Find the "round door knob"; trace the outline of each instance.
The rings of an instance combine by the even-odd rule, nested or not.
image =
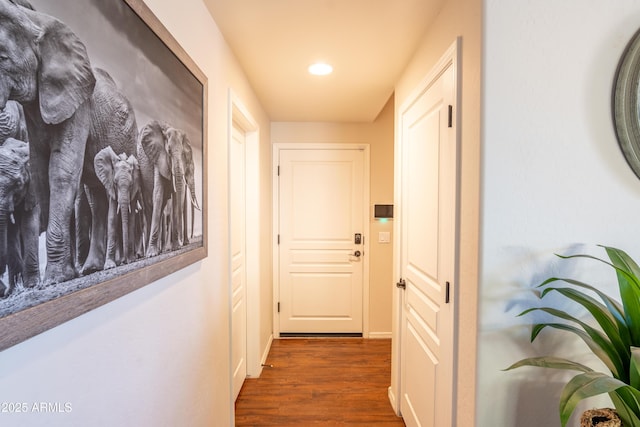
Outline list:
[[[362,256],[361,255],[361,252],[358,250],[356,250],[353,254],[353,256],[358,257]]]

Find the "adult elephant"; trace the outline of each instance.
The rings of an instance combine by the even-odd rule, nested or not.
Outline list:
[[[143,205],[140,170],[137,159],[132,155],[127,157],[124,153],[119,155],[110,146],[101,150],[95,157],[94,162],[96,174],[105,188],[109,199],[107,235],[107,251],[104,269],[111,268],[117,266],[116,253],[116,248],[121,247],[124,262],[131,262],[138,256],[136,249],[143,238],[143,234],[138,235],[137,230],[143,230],[139,223],[142,219]]]
[[[92,209],[90,252],[82,268],[87,272],[103,268],[104,262],[107,201],[106,194],[93,170],[93,159],[99,150],[109,145],[118,152],[133,154],[137,130],[133,110],[104,71],[93,71],[84,45],[68,26],[51,16],[27,9],[7,0],[2,0],[0,7],[0,108],[4,108],[10,98],[23,104],[29,134],[31,165],[34,172],[32,176],[46,229],[47,263],[44,280],[46,284],[66,281],[77,276],[74,260],[75,244],[72,240],[72,224],[74,207],[82,177]]]
[[[89,251],[81,271],[86,274],[103,269],[106,259],[108,232],[108,215],[111,199],[99,177],[95,168],[95,158],[102,149],[109,147],[116,152],[128,157],[135,155],[135,148],[137,137],[137,127],[134,110],[127,98],[118,89],[115,83],[105,71],[100,69],[95,69],[96,82],[94,91],[90,100],[90,109],[91,113],[90,130],[87,141],[81,182],[84,188],[91,212],[91,224],[89,236]],[[78,248],[80,248],[87,237],[84,232],[88,228],[84,227],[79,230]],[[87,217],[81,209],[76,216],[79,221]]]
[[[147,199],[147,206],[151,206],[150,233],[147,248],[147,256],[154,256],[161,252],[160,231],[163,218],[163,213],[168,201],[171,201],[170,218],[171,225],[168,230],[170,234],[170,249],[174,250],[185,244],[185,220],[187,189],[192,208],[199,208],[196,197],[194,172],[195,170],[190,142],[184,131],[175,128],[169,125],[153,121],[141,129],[137,151],[140,163],[143,181],[143,193]]]
[[[29,148],[27,143],[9,137],[0,147],[0,274],[4,274],[8,269],[8,285],[0,281],[0,297],[7,297],[21,278],[24,286],[32,287],[38,284],[40,279],[38,250],[39,222],[39,211],[35,194],[31,185],[29,162]]]
[[[176,201],[182,204],[183,220],[183,242],[185,245],[189,243],[189,237],[193,238],[195,219],[195,209],[200,209],[195,192],[195,165],[193,159],[193,152],[189,140],[185,138],[185,144],[183,144],[183,157],[185,168],[185,180],[189,189],[189,193],[185,191],[182,201],[178,200]],[[191,218],[191,223],[190,234],[188,227],[188,219]],[[188,208],[190,208],[190,215],[188,215]]]

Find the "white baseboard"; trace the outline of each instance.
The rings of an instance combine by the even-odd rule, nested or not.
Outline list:
[[[261,359],[261,363],[263,364],[266,362],[274,337],[272,333],[269,337],[268,342],[266,346]]]
[[[391,386],[389,386],[388,389],[388,397],[391,405],[395,414],[399,416],[399,413],[396,399],[395,395]]]
[[[270,335],[266,346],[260,359],[260,365],[257,370],[257,373],[253,375],[247,375],[248,378],[259,378],[261,375],[262,371],[270,350],[273,340],[273,335]]]
[[[391,339],[392,337],[392,332],[370,332],[369,334],[369,338],[372,339]]]

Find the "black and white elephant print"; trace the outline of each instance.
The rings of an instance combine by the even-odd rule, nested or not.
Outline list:
[[[112,268],[121,263],[117,259],[117,252],[121,251],[123,262],[128,263],[144,255],[143,248],[140,244],[144,241],[144,225],[142,189],[140,170],[137,159],[132,155],[128,156],[123,153],[118,155],[110,146],[99,151],[94,160],[95,172],[106,190],[109,201],[107,235],[107,249],[104,269]]]
[[[36,196],[31,185],[29,159],[29,148],[27,143],[9,137],[0,147],[0,275],[8,274],[8,283],[0,282],[0,297],[7,297],[21,280],[24,287],[32,287],[38,285],[40,279],[38,247],[38,240],[40,225],[38,216],[40,211],[35,208],[37,204]]]
[[[170,226],[168,227],[170,250],[174,250],[184,245],[188,242],[186,227],[187,205],[191,206],[192,211],[199,208],[196,196],[194,173],[195,169],[190,142],[185,132],[166,124],[162,124],[153,120],[140,131],[137,150],[140,163],[143,182],[143,193],[151,211],[149,237],[147,248],[147,256],[155,256],[162,251],[161,232],[165,208],[170,202]],[[164,219],[165,225],[168,220]]]
[[[88,203],[79,206],[90,206],[91,212],[90,248],[83,266],[84,273],[102,269],[105,262],[108,201],[104,188],[95,175],[93,161],[96,154],[103,148],[110,145],[117,153],[134,154],[137,135],[134,111],[106,72],[92,68],[85,46],[67,25],[51,16],[28,9],[6,0],[0,2],[0,26],[2,41],[0,45],[0,109],[4,109],[9,99],[22,103],[26,119],[30,150],[32,178],[40,208],[42,225],[46,225],[46,244],[47,260],[44,278],[45,284],[62,282],[77,277],[74,256],[76,242],[72,240],[74,211],[81,187],[86,190]]]
[[[23,108],[21,104],[15,101],[8,101],[2,111],[0,111],[0,143],[9,138],[13,138],[21,141],[28,142],[28,137],[25,118]]]

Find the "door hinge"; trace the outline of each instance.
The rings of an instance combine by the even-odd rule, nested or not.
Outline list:
[[[280,313],[280,302],[278,302],[277,305],[277,312]]]
[[[446,283],[445,296],[445,302],[447,305],[450,301],[450,282],[447,281]]]
[[[404,279],[400,278],[400,279],[396,284],[397,287],[401,289],[406,289],[406,283]]]
[[[277,243],[279,246],[280,242],[280,236],[278,233],[277,238]]]
[[[450,105],[448,107],[448,128],[452,128],[453,126],[453,107],[454,106]]]
[[[277,176],[280,176],[280,167],[278,164],[277,169]]]

